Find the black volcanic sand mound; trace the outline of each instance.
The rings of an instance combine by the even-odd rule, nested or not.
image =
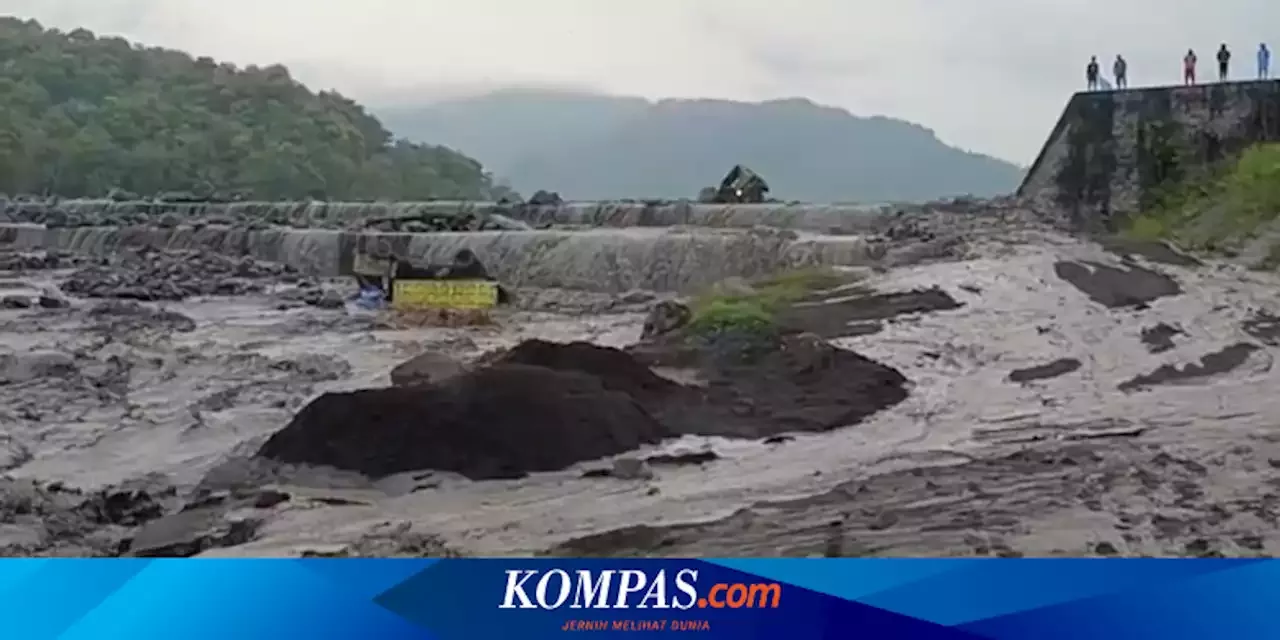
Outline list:
[[[1163,365],[1148,373],[1139,375],[1118,385],[1121,391],[1134,391],[1153,386],[1195,380],[1228,373],[1244,365],[1253,353],[1260,350],[1258,346],[1242,342],[1230,345],[1222,349],[1202,356],[1198,363],[1188,363],[1180,367],[1173,365]]]
[[[851,351],[834,347],[812,333],[782,336],[776,348],[748,358],[712,357],[705,359],[697,374],[707,382],[696,393],[678,398],[658,410],[659,418],[679,433],[760,439],[795,431],[821,432],[855,424],[877,412],[895,405],[908,398],[907,380],[899,371]]]
[[[498,357],[497,362],[513,362],[588,373],[600,379],[604,387],[629,394],[674,433],[761,439],[792,431],[821,432],[853,424],[907,398],[906,379],[898,371],[847,350],[836,348],[812,334],[795,334],[779,337],[774,345],[751,358],[725,357],[723,343],[689,349],[688,345],[668,344],[667,349],[687,351],[681,356],[694,359],[686,368],[704,384],[685,386],[657,375],[646,361],[625,351],[583,342],[562,344],[536,340],[527,341]]]
[[[1132,263],[1125,263],[1124,268],[1108,266],[1095,262],[1058,261],[1053,265],[1057,276],[1075,287],[1095,302],[1109,308],[1142,308],[1158,298],[1177,295],[1182,292],[1180,285],[1172,277]]]
[[[792,431],[824,431],[853,424],[907,398],[906,379],[897,371],[852,352],[835,348],[810,333],[783,337],[772,352],[747,362],[708,356],[696,374],[707,384],[687,387],[662,377],[626,351],[579,342],[564,344],[533,340],[488,359],[488,365],[431,384],[324,394],[310,403],[259,449],[258,456],[286,463],[325,465],[377,477],[408,471],[428,469],[458,472],[472,479],[517,478],[531,472],[560,470],[576,463],[618,454],[674,436],[696,434],[761,439]]]
[[[526,341],[501,354],[494,361],[498,363],[530,365],[562,371],[575,371],[597,377],[606,389],[625,393],[647,404],[660,403],[670,397],[688,391],[681,385],[655,374],[653,370],[622,350],[597,345],[585,342],[558,343],[535,339]]]
[[[272,436],[259,450],[257,455],[282,462],[325,465],[378,477],[406,471],[428,469],[457,472],[471,479],[518,478],[530,472],[560,470],[577,462],[615,455],[664,438],[670,433],[628,394],[606,388],[598,377],[580,372],[504,363],[472,371],[434,385],[361,390],[321,395],[302,409],[286,427]]]

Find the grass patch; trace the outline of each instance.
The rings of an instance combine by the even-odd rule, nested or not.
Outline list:
[[[1236,161],[1217,168],[1204,177],[1173,186],[1158,198],[1155,205],[1129,220],[1123,235],[1142,240],[1171,240],[1189,249],[1212,252],[1222,251],[1254,237],[1262,227],[1280,217],[1280,144],[1266,143],[1250,147]]]
[[[731,332],[753,335],[769,335],[778,332],[777,313],[789,305],[800,301],[819,291],[828,290],[855,282],[857,278],[826,268],[807,268],[782,273],[745,283],[748,286],[718,285],[694,298],[690,306],[692,317],[689,327],[693,333],[706,336]]]

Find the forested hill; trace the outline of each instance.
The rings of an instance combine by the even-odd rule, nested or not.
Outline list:
[[[116,37],[99,38],[84,29],[66,33],[14,18],[0,18],[0,192],[99,197],[116,188],[141,194],[172,191],[237,193],[255,199],[377,199],[482,198],[490,195],[491,181],[478,162],[447,148],[396,140],[381,123],[353,101],[333,92],[314,93],[290,77],[284,66],[244,68],[172,50],[145,48]]]
[[[524,194],[543,188],[573,199],[695,197],[703,186],[716,184],[734,164],[744,163],[768,180],[773,198],[815,202],[920,200],[966,194],[985,196],[1012,192],[1017,186],[1023,170],[1005,161],[949,146],[924,126],[888,117],[858,117],[845,110],[796,99],[750,103],[715,100],[667,100],[652,102],[641,98],[530,89],[512,89],[425,105],[376,110],[396,134],[463,149]]]

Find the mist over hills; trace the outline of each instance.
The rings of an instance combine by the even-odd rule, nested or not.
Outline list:
[[[555,90],[510,89],[418,106],[377,109],[378,115],[396,135],[461,150],[526,196],[539,189],[554,190],[571,199],[652,198],[695,198],[700,188],[717,183],[733,164],[744,163],[765,177],[777,199],[819,202],[874,202],[919,200],[966,194],[985,196],[1013,192],[1024,170],[1009,162],[946,145],[929,128],[884,116],[861,117],[803,99],[774,100],[760,103],[675,99],[659,101]]]

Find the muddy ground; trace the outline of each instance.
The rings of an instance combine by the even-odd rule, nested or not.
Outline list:
[[[495,326],[391,330],[353,309],[280,305],[281,291],[298,285],[261,277],[259,289],[232,297],[197,295],[170,302],[95,300],[60,292],[53,286],[70,272],[30,271],[6,275],[6,295],[55,297],[67,304],[0,310],[1,464],[10,477],[0,486],[0,552],[9,555],[373,555],[565,553],[611,555],[1272,555],[1280,551],[1275,518],[1280,516],[1280,437],[1274,429],[1274,357],[1280,278],[1219,265],[1166,264],[1044,231],[974,237],[959,258],[887,270],[861,283],[879,292],[940,291],[957,304],[919,308],[888,297],[883,312],[834,297],[822,317],[824,338],[895,370],[909,381],[907,398],[850,426],[749,438],[681,432],[618,455],[517,478],[475,481],[447,471],[412,471],[381,477],[267,460],[254,454],[319,393],[387,386],[392,368],[426,350],[464,362],[530,338],[626,346],[638,341],[650,296],[604,298],[542,291],[519,296],[529,308],[504,312]],[[709,385],[686,369],[654,369],[683,386]]]

